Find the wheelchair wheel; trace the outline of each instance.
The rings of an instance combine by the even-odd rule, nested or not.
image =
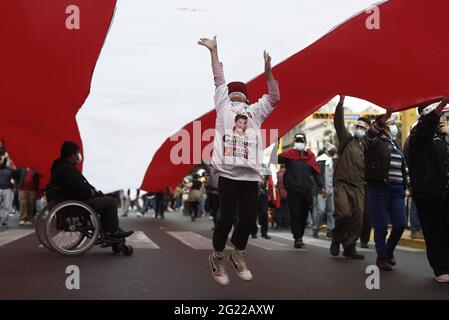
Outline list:
[[[51,210],[45,224],[45,236],[52,250],[66,256],[80,255],[89,251],[97,242],[100,231],[100,222],[98,216],[91,207],[84,203],[76,201],[67,201],[58,204]]]
[[[123,254],[126,256],[131,256],[133,253],[133,247],[129,245],[124,245],[122,249]]]
[[[48,205],[42,209],[38,214],[36,220],[35,227],[35,231],[38,239],[42,246],[51,251],[53,251],[53,250],[49,243],[47,239],[45,230],[46,228],[46,223],[50,210],[52,206]]]

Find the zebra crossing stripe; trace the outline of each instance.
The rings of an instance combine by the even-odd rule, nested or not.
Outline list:
[[[249,241],[249,245],[250,245],[263,249],[271,251],[309,251],[306,249],[297,249],[293,247],[293,242],[289,245],[271,240],[265,239],[250,239]]]
[[[195,250],[213,250],[212,241],[213,240],[191,231],[165,231],[171,236],[185,245]],[[273,240],[262,239],[249,239],[248,244],[269,251],[308,251],[308,249],[295,249],[291,243],[291,245]],[[160,249],[160,247],[154,242],[142,231],[137,231],[127,239],[127,243],[137,249]],[[0,233],[0,247],[11,242],[18,240],[34,232],[34,230],[9,230],[4,232]],[[306,245],[328,249],[330,245],[330,241],[320,239],[316,239],[306,236],[302,239]],[[286,233],[279,232],[269,234],[274,238],[288,240],[293,243],[291,233]],[[423,250],[398,246],[397,249],[399,250],[411,252],[423,252]],[[373,249],[368,249],[358,248],[358,252],[373,252]],[[231,246],[226,246],[226,250],[231,250]],[[44,246],[39,245],[40,248]]]
[[[127,238],[126,243],[127,245],[131,245],[134,249],[160,249],[160,247],[148,237],[147,237],[145,233],[141,231],[135,231],[131,236]],[[43,245],[40,244],[38,247],[43,249]],[[58,238],[59,235],[58,235],[54,238]]]
[[[319,239],[315,239],[311,237],[305,236],[303,239],[304,243],[309,245],[323,248],[328,249],[330,248],[330,241],[326,240]],[[288,240],[292,240],[292,237],[290,233],[271,233],[270,235],[274,237],[275,237]],[[425,250],[413,248],[410,248],[402,246],[397,246],[397,249],[402,251],[413,252],[424,252]],[[374,252],[375,250],[373,249],[357,248],[358,253],[359,252]]]
[[[12,230],[8,230],[3,232],[0,232],[0,247],[1,247],[9,243],[13,242],[29,235],[35,232],[34,230],[30,229],[16,229]]]
[[[167,233],[171,236],[178,240],[189,247],[196,250],[213,250],[212,241],[212,240],[201,235],[193,232],[187,231],[168,231]],[[228,246],[225,248],[229,250],[232,249]]]
[[[303,238],[303,242],[307,245],[323,248],[328,249],[330,248],[330,241],[319,239],[315,239],[311,237],[305,236]],[[273,237],[279,238],[287,240],[293,241],[292,236],[290,233],[271,233],[270,235]],[[357,251],[362,252],[370,252],[374,251],[372,249],[368,249],[358,248]]]
[[[134,234],[127,238],[126,243],[132,246],[137,249],[160,249],[160,247],[155,243],[148,237],[147,237],[145,233],[141,231],[135,231]]]

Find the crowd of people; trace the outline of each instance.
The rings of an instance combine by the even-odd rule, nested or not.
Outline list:
[[[241,82],[225,83],[223,65],[219,60],[217,40],[204,38],[198,42],[210,50],[215,84],[216,132],[212,162],[205,164],[175,188],[167,187],[164,191],[142,194],[138,189],[133,196],[130,189],[105,196],[89,183],[76,166],[83,160],[79,148],[74,142],[63,142],[60,156],[52,165],[50,187],[57,187],[65,199],[84,201],[100,212],[103,228],[112,237],[128,237],[133,232],[120,229],[117,208],[122,207],[123,216],[127,216],[131,210],[136,210],[139,218],[153,210],[155,218],[164,219],[166,211],[181,211],[194,222],[202,216],[209,216],[213,223],[213,251],[208,258],[213,277],[220,286],[227,286],[230,282],[225,266],[225,249],[229,236],[234,249],[227,258],[241,279],[249,282],[253,277],[246,261],[246,248],[250,237],[257,238],[259,233],[263,239],[270,239],[269,227],[292,230],[294,248],[303,249],[305,244],[303,240],[307,227],[311,227],[312,237],[319,238],[322,225],[326,224],[326,237],[330,239],[330,256],[339,256],[342,247],[342,255],[348,259],[361,260],[365,258],[357,249],[357,244],[366,249],[373,229],[377,265],[381,271],[391,271],[398,263],[395,257],[395,250],[410,219],[412,238],[425,238],[428,259],[438,282],[449,283],[449,126],[444,111],[448,101],[444,98],[439,102],[418,107],[419,119],[402,147],[398,142],[399,125],[389,111],[373,120],[361,116],[350,131],[345,124],[344,109],[345,96],[341,96],[335,111],[334,122],[337,144],[326,142],[317,157],[308,146],[307,134],[301,131],[295,135],[292,147],[278,155],[278,169],[275,175],[258,158],[262,150],[259,132],[262,124],[280,100],[279,86],[272,73],[270,54],[264,52],[264,59],[268,93],[253,104],[249,103],[246,85]],[[30,226],[40,205],[39,173],[29,167],[16,168],[7,151],[5,141],[0,141],[0,221],[2,228],[8,228],[8,218],[16,212],[20,212],[19,226]]]
[[[383,271],[391,271],[397,263],[394,253],[407,225],[407,206],[413,223],[412,236],[418,237],[422,234],[426,241],[428,259],[438,282],[449,283],[449,132],[447,120],[443,112],[448,100],[443,96],[440,103],[429,104],[418,109],[421,118],[412,130],[404,152],[402,147],[397,144],[399,129],[398,124],[389,111],[374,120],[360,116],[353,131],[349,131],[345,124],[344,113],[344,96],[341,97],[335,112],[334,122],[338,143],[338,148],[328,143],[317,159],[308,146],[305,132],[296,134],[293,147],[279,155],[278,161],[281,166],[278,189],[273,195],[281,195],[278,208],[281,215],[288,208],[288,215],[295,248],[304,248],[303,238],[310,215],[315,219],[311,220],[313,237],[318,237],[322,219],[326,215],[328,236],[332,239],[330,246],[330,255],[339,257],[341,246],[345,258],[360,260],[366,258],[355,249],[359,238],[363,247],[368,247],[372,227],[377,256],[376,265]],[[260,162],[256,160],[262,149],[262,144],[258,137],[264,119],[273,111],[280,99],[279,86],[272,73],[271,58],[268,53],[264,52],[265,70],[268,92],[255,103],[249,102],[247,85],[239,81],[226,84],[222,64],[219,59],[216,37],[212,39],[203,38],[197,43],[210,51],[215,85],[216,129],[212,165],[217,176],[220,208],[213,236],[214,252],[208,257],[213,277],[220,286],[229,286],[229,278],[226,271],[224,247],[234,224],[231,240],[234,249],[228,258],[239,277],[247,282],[253,278],[245,258],[249,235],[255,235],[254,223],[258,217],[263,236],[267,236],[266,217],[269,184]],[[282,217],[277,216],[279,224],[285,223]],[[407,201],[411,194],[412,202]]]
[[[0,141],[0,222],[1,228],[5,229],[9,227],[9,217],[19,214],[19,226],[29,226],[33,225],[34,217],[41,204],[39,197],[39,184],[40,174],[30,167],[16,167],[9,155],[4,141]]]

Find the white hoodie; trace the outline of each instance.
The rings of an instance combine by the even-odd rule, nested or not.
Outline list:
[[[263,145],[261,137],[261,126],[263,122],[273,110],[274,107],[280,100],[279,90],[277,81],[268,81],[269,95],[265,94],[256,103],[249,105],[239,102],[231,102],[229,95],[229,91],[225,81],[223,70],[223,66],[220,62],[219,64],[212,64],[216,89],[215,94],[215,105],[217,114],[212,165],[219,176],[235,180],[250,181],[263,181],[260,173],[262,168],[263,152]]]

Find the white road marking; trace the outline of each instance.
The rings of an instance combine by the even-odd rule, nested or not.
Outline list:
[[[304,243],[313,246],[329,249],[330,247],[330,240],[316,239],[312,237],[305,236],[303,239]],[[290,233],[286,232],[282,233],[271,233],[270,236],[293,241],[292,236]],[[397,249],[402,251],[413,252],[423,252],[426,250],[412,248],[401,246],[397,246]],[[375,252],[375,250],[373,249],[369,249],[359,248],[358,246],[357,251],[360,252]],[[371,247],[374,247],[374,243],[370,243]]]
[[[256,246],[256,247],[271,251],[309,251],[306,249],[297,249],[293,247],[293,241],[291,245],[287,245],[287,244],[266,239],[250,239],[249,241],[249,245]]]
[[[13,242],[29,235],[35,232],[34,229],[12,229],[14,230],[9,230],[2,232],[0,232],[0,247],[1,247],[9,243]]]
[[[212,241],[212,240],[201,235],[193,232],[187,231],[167,231],[167,233],[176,239],[180,241],[191,248],[192,248],[196,250],[213,250]],[[226,249],[232,249],[228,246],[226,246]]]
[[[138,249],[160,249],[160,247],[148,237],[146,236],[144,232],[140,231],[135,231],[134,234],[127,238],[126,243],[127,244],[131,245],[133,248]],[[37,247],[42,248],[44,248],[42,244]],[[59,237],[57,235],[55,238]]]
[[[311,238],[313,237],[304,236],[303,239],[304,243],[307,245],[329,249],[330,245],[330,241],[319,239]],[[272,233],[271,236],[287,240],[293,241],[292,236],[290,233]],[[373,250],[372,249],[368,249],[358,248],[357,250],[361,252],[373,252]]]
[[[148,237],[147,237],[145,233],[141,231],[135,231],[134,234],[127,238],[126,243],[132,246],[137,249],[160,249],[160,247],[155,243]]]

